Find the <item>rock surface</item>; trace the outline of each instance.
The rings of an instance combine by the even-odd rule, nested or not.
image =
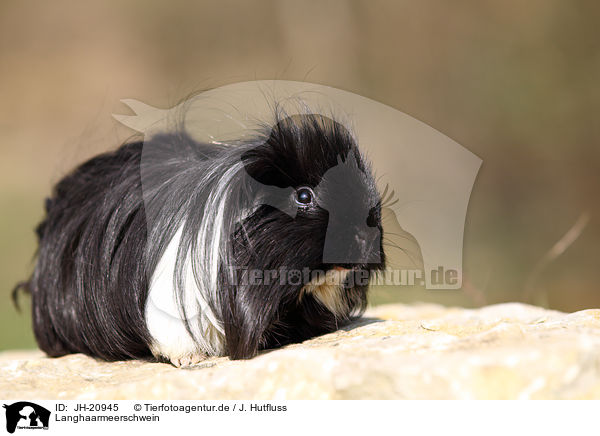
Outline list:
[[[298,344],[265,353],[249,361],[231,361],[226,358],[211,358],[189,369],[177,369],[167,364],[133,361],[112,363],[100,362],[82,355],[73,355],[55,359],[46,358],[38,351],[0,353],[0,399],[350,399],[447,399],[600,398],[600,310],[593,309],[568,314],[515,303],[509,303],[471,310],[430,305],[389,305],[372,308],[363,319],[346,329]]]

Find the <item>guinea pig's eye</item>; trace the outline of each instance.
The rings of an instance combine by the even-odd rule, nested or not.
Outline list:
[[[315,198],[314,193],[311,188],[307,187],[301,187],[296,190],[295,195],[295,200],[299,205],[304,206],[308,206],[313,203]]]

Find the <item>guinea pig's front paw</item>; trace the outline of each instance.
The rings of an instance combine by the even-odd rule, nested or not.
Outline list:
[[[208,357],[204,354],[199,353],[195,354],[187,355],[179,357],[171,357],[170,362],[176,367],[181,368],[185,368],[190,367],[202,361]]]

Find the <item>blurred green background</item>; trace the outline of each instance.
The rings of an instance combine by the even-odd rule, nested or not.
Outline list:
[[[102,1],[93,2],[0,0],[0,349],[34,347],[26,298],[23,315],[16,312],[9,300],[10,288],[31,271],[35,244],[33,230],[42,215],[42,200],[62,174],[89,156],[115,147],[131,134],[111,118],[111,113],[128,113],[119,100],[132,97],[159,107],[170,107],[191,92],[238,81],[258,79],[304,80],[345,89],[399,109],[439,130],[484,159],[473,191],[466,225],[464,249],[465,287],[459,291],[375,289],[373,303],[426,301],[472,307],[506,301],[526,301],[566,311],[600,306],[600,294],[597,283],[600,269],[600,86],[600,3],[593,1],[534,0],[476,1],[220,1],[216,2]],[[567,249],[536,275],[536,266],[583,214],[590,219]]]

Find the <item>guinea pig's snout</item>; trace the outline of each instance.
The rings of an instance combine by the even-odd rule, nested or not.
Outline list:
[[[365,227],[367,228],[360,229],[355,233],[354,238],[356,246],[356,250],[360,253],[361,260],[360,264],[372,264],[380,263],[380,247],[381,235],[379,229],[370,227]]]
[[[381,233],[379,229],[375,227],[362,226],[358,228],[349,228],[338,231],[335,229],[328,229],[326,236],[323,254],[323,263],[332,263],[345,268],[350,269],[357,265],[378,264],[381,262]]]

